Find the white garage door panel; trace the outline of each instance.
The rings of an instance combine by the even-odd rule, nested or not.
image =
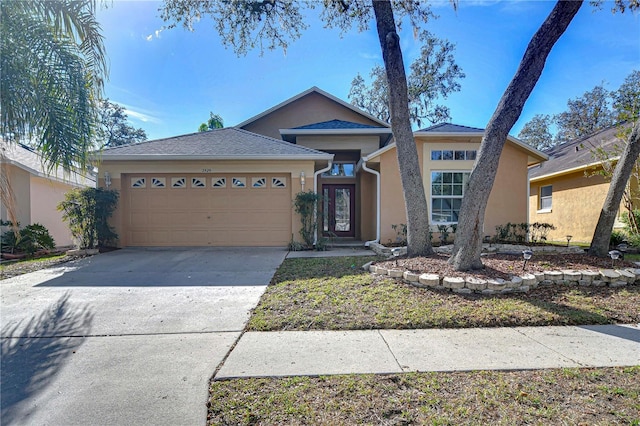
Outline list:
[[[292,201],[289,176],[285,174],[271,175],[245,174],[240,173],[224,175],[149,174],[123,175],[123,195],[126,199],[124,216],[127,245],[136,246],[244,246],[250,245],[265,246],[284,246],[291,240]],[[234,177],[237,185],[244,183],[244,187],[233,187]],[[217,182],[219,187],[212,186]],[[203,184],[207,187],[197,187]]]

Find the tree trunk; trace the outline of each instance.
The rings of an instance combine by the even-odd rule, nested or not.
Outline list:
[[[407,255],[414,256],[433,254],[433,250],[429,236],[429,223],[427,206],[418,157],[418,154],[411,127],[408,103],[407,83],[399,37],[396,31],[396,26],[391,3],[387,0],[383,1],[373,0],[372,3],[376,19],[377,27],[389,88],[389,106],[391,117],[392,132],[396,143],[396,149],[407,215]]]
[[[640,121],[635,123],[627,144],[618,161],[613,173],[608,192],[603,205],[594,233],[591,245],[589,250],[589,254],[597,256],[606,256],[608,253],[610,238],[622,198],[635,164],[640,154]]]
[[[487,126],[476,161],[472,170],[462,203],[453,251],[449,262],[459,271],[482,268],[481,256],[485,210],[495,178],[502,149],[510,130],[518,119],[525,103],[542,73],[547,58],[553,46],[564,32],[582,5],[582,1],[559,1],[530,41],[516,73],[503,95],[494,113]]]

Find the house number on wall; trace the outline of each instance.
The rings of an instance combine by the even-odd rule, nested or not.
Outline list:
[[[210,168],[203,168],[202,167],[201,172],[206,173],[212,173],[213,170]]]

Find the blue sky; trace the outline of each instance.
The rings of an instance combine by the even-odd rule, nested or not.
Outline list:
[[[223,46],[210,18],[203,18],[192,33],[180,27],[163,30],[165,24],[159,17],[159,1],[114,1],[107,9],[99,10],[98,19],[102,27],[110,65],[110,78],[105,87],[105,96],[126,107],[132,125],[145,129],[149,138],[153,139],[194,132],[212,111],[222,116],[227,127],[235,125],[311,87],[316,86],[346,101],[352,79],[359,73],[367,78],[372,66],[382,63],[375,27],[360,33],[353,29],[341,38],[338,31],[325,29],[317,17],[309,16],[309,28],[285,53],[281,50],[267,51],[261,56],[257,49],[240,58]],[[513,76],[528,42],[555,4],[551,1],[460,1],[456,13],[447,1],[434,4],[434,11],[441,17],[426,26],[431,32],[456,44],[456,60],[466,74],[461,90],[443,101],[450,108],[453,123],[484,128],[507,85]],[[511,134],[517,135],[523,124],[538,112],[552,114],[565,110],[567,101],[604,82],[607,89],[616,89],[631,71],[640,68],[640,13],[612,14],[606,2],[599,12],[588,4],[584,5],[550,55],[544,72]],[[418,55],[420,47],[408,28],[401,36],[404,58],[407,63]]]

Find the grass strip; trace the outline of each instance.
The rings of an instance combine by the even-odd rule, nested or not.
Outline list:
[[[509,425],[542,424],[640,425],[640,367],[624,368],[570,369],[501,372],[497,371],[442,373],[412,373],[397,375],[364,375],[238,379],[212,382],[207,424],[270,425],[286,424],[291,425],[313,424],[324,425],[347,424],[422,424],[445,425],[476,424]]]
[[[631,285],[622,288],[570,286],[566,285],[542,286],[529,292],[489,296],[472,294],[466,295],[417,288],[399,281],[372,275],[361,270],[361,265],[372,259],[352,257],[345,258],[287,259],[278,270],[249,321],[248,331],[308,330],[401,329],[524,326],[607,324],[614,323],[640,323],[640,285]]]

